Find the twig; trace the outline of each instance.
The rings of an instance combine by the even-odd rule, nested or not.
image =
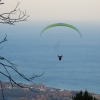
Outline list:
[[[0,44],[6,41],[7,41],[7,35],[5,34],[6,35],[2,41],[1,40]]]
[[[16,80],[13,79],[12,76],[10,75],[10,72],[8,71],[8,68],[12,69],[14,72],[17,73],[19,76],[26,80],[26,81],[33,83],[33,79],[37,78],[38,77],[42,76],[44,74],[44,72],[41,75],[36,75],[33,73],[33,74],[31,78],[28,78],[25,75],[19,72],[16,67],[17,65],[9,61],[10,61],[5,58],[4,57],[0,56],[0,64],[5,70],[6,71],[6,74],[1,71],[0,71],[0,74],[2,74],[3,76],[7,77],[10,82],[10,83],[12,85],[13,88],[13,83],[20,87],[20,88],[27,88],[33,92],[39,93],[39,91],[36,90],[34,90],[27,86],[20,85],[20,84],[16,82]],[[2,97],[3,97],[3,100],[5,100],[5,97],[4,97],[4,92],[3,92],[2,82],[0,81],[0,85],[1,85]],[[0,42],[0,44],[7,41],[7,35],[5,36],[4,39]],[[3,60],[5,63],[3,63]],[[5,64],[5,63],[7,63]],[[34,84],[35,84],[35,83]]]
[[[0,23],[7,24],[14,25],[14,23],[22,21],[26,21],[29,16],[30,15],[26,15],[26,10],[25,12],[21,11],[19,10],[21,9],[17,9],[20,3],[17,3],[17,6],[13,9],[15,10],[13,10],[8,13],[6,13],[0,14],[0,19],[1,19]],[[16,18],[14,18],[10,17],[14,14],[16,14],[19,13],[19,16]]]

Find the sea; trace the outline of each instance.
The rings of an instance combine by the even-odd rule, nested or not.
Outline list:
[[[80,35],[74,30],[69,28],[63,27],[54,27],[47,30],[40,36],[40,34],[43,28],[48,25],[51,24],[50,22],[44,23],[21,22],[23,23],[15,25],[0,25],[1,29],[0,38],[1,42],[7,34],[7,41],[4,42],[0,44],[0,56],[6,58],[4,59],[8,60],[16,66],[17,70],[28,78],[32,78],[32,75],[42,75],[42,76],[34,78],[32,83],[37,83],[35,84],[41,83],[45,85],[46,86],[51,87],[68,90],[76,90],[80,91],[81,90],[85,90],[96,93],[100,94],[100,28],[100,24],[91,22],[92,23],[71,23],[74,25],[79,29],[82,35],[80,38]],[[31,84],[31,83],[25,80],[16,73],[15,71],[8,67],[6,67],[12,77],[15,81],[20,83]],[[7,78],[1,74],[0,75],[0,80],[4,81],[9,82],[8,78]],[[6,74],[7,75],[6,71],[2,65],[0,65],[0,71]],[[58,55],[63,55],[61,62],[58,58]],[[5,60],[0,60],[0,63],[3,63],[8,64]]]

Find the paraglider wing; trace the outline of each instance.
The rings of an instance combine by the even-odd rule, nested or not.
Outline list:
[[[40,34],[40,37],[42,33],[49,28],[57,26],[63,26],[71,28],[77,31],[80,35],[81,36],[82,36],[80,32],[77,28],[72,25],[64,23],[57,23],[49,25],[48,26],[44,28]]]

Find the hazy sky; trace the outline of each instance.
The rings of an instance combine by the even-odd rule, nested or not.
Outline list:
[[[5,5],[1,5],[3,6],[0,9],[0,13],[2,8],[3,10],[1,11],[8,11],[12,10],[16,5],[18,1],[19,2],[21,3],[19,7],[20,7],[21,10],[26,10],[28,15],[30,15],[29,20],[53,20],[68,21],[68,20],[73,21],[100,21],[100,0],[9,0],[11,1],[7,0],[3,0],[1,1],[5,3]],[[6,10],[5,8],[6,6]]]

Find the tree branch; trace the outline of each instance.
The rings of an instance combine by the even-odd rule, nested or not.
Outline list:
[[[29,16],[29,15],[26,14],[26,11],[22,12],[24,11],[20,11],[20,9],[17,9],[20,3],[17,3],[17,6],[13,9],[15,10],[13,10],[8,13],[6,13],[0,14],[0,21],[1,19],[0,23],[7,24],[14,25],[14,23],[22,21],[26,21]],[[13,14],[17,15],[18,13],[18,17],[14,18],[12,18],[12,15],[15,15]]]
[[[5,3],[1,3],[0,4],[0,5],[3,4]],[[1,2],[1,0],[0,1]]]
[[[30,87],[26,86],[24,86],[16,82],[17,81],[13,79],[11,75],[11,74],[8,69],[11,69],[21,77],[27,81],[33,83],[33,79],[34,79],[43,75],[44,73],[44,72],[40,75],[35,75],[34,72],[31,78],[28,78],[23,74],[18,71],[16,67],[18,66],[15,64],[14,64],[5,58],[1,56],[0,57],[0,67],[3,67],[5,71],[5,73],[1,71],[0,70],[0,74],[1,74],[9,80],[11,85],[12,85],[13,88],[13,83],[22,88],[27,88],[32,91],[35,92],[37,92],[38,94],[39,91],[31,89]],[[26,14],[26,11],[24,11],[24,12],[19,9],[21,8],[18,8],[18,7],[20,3],[17,3],[16,7],[14,8],[15,9],[7,13],[0,14],[0,23],[5,24],[13,25],[17,22],[24,21],[26,21],[29,16],[29,15]],[[2,94],[3,100],[5,100],[4,92],[3,89],[2,85],[3,85],[1,80],[0,79],[0,83]],[[4,38],[1,42],[0,40],[0,44],[6,42],[7,40],[7,36],[6,34]],[[0,5],[5,4],[1,2],[1,0],[0,1]],[[16,16],[15,18],[13,17]],[[0,50],[2,49],[1,47]]]
[[[7,34],[1,42],[0,40],[0,44],[6,41],[7,41]]]
[[[6,73],[2,73],[4,72],[0,71],[0,75],[1,74],[6,77],[7,77],[10,82],[10,83],[12,86],[13,88],[13,83],[20,87],[21,88],[27,88],[32,91],[35,92],[39,93],[39,91],[31,89],[30,87],[21,85],[20,84],[16,82],[17,81],[13,79],[9,71],[8,72],[9,67],[11,69],[21,77],[27,81],[33,83],[33,79],[34,79],[43,75],[44,73],[44,72],[40,75],[35,75],[34,72],[31,78],[28,78],[23,74],[18,71],[16,67],[17,67],[17,65],[11,62],[5,58],[1,56],[0,57],[0,65],[5,69]],[[5,100],[4,95],[3,89],[2,86],[2,82],[0,81],[1,88],[3,100]],[[2,41],[1,40],[0,44],[7,41],[7,34]],[[4,62],[6,63],[3,63]],[[34,84],[35,84],[35,83],[34,82]]]

